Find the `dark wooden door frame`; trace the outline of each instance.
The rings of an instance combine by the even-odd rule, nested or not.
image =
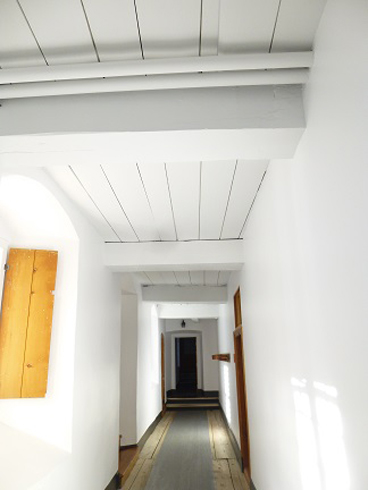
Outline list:
[[[235,361],[237,394],[239,424],[242,461],[243,470],[250,481],[251,475],[250,453],[249,434],[249,428],[247,402],[245,368],[243,346],[243,332],[241,311],[240,288],[236,292],[234,296],[235,321],[234,342]]]
[[[161,388],[162,410],[162,416],[164,416],[166,412],[166,385],[165,380],[166,376],[165,375],[165,338],[163,333],[161,333]]]

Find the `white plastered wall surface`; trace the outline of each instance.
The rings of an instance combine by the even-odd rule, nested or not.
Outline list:
[[[51,344],[48,393],[45,399],[23,400],[0,400],[1,461],[0,487],[9,490],[89,489],[102,490],[117,470],[117,459],[119,372],[119,344],[120,340],[118,287],[114,277],[102,264],[102,240],[42,170],[18,172],[23,176],[3,176],[2,208],[1,233],[11,247],[47,248],[59,250],[59,257]],[[14,196],[8,195],[12,183],[13,187]],[[29,201],[22,200],[26,195]]]
[[[368,246],[367,139],[368,87],[368,9],[365,0],[330,0],[325,9],[315,41],[315,61],[305,95],[307,127],[293,161],[272,161],[258,197],[245,233],[245,265],[243,271],[232,279],[228,309],[232,308],[232,295],[237,286],[241,286],[249,414],[252,475],[256,488],[262,490],[281,488],[288,490],[360,490],[368,487],[366,456],[368,396],[366,388],[368,367],[366,348],[368,344],[367,315],[368,280],[367,255]]]

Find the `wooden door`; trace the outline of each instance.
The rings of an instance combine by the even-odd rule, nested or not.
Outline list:
[[[244,472],[250,481],[251,474],[250,457],[249,430],[246,389],[245,366],[244,362],[243,341],[243,328],[241,324],[241,306],[240,289],[238,289],[234,297],[235,319],[234,342],[234,346],[236,369],[236,378],[237,392],[238,410],[240,435],[242,462]]]
[[[47,389],[48,370],[55,283],[58,253],[54,251],[19,249],[10,249],[8,259],[2,306],[0,329],[0,398],[19,398],[44,397]]]
[[[165,367],[165,340],[163,332],[161,335],[161,387],[162,409],[162,416],[165,414],[166,410],[166,398]]]

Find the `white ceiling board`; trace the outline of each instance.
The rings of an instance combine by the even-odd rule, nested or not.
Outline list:
[[[228,199],[235,168],[235,160],[230,161],[202,162],[201,187],[200,227],[200,239],[219,239]]]
[[[162,278],[163,276],[164,284],[171,285],[169,284],[175,285],[179,285],[179,283],[174,272],[166,271],[162,271],[161,274]]]
[[[93,45],[87,22],[85,18],[82,6],[80,1],[72,0],[55,1],[45,0],[20,0],[23,9],[45,56],[49,64],[60,64],[74,62],[90,62],[97,61],[97,57]]]
[[[136,162],[126,162],[119,167],[107,164],[102,165],[102,167],[129,219],[140,240],[148,241],[149,240],[159,240],[159,235],[157,231],[148,200],[147,199],[137,167]]]
[[[207,286],[217,286],[219,273],[218,271],[205,271],[204,274],[204,285]]]
[[[228,284],[230,278],[231,272],[229,271],[220,271],[218,277],[217,286],[224,286]]]
[[[122,241],[136,242],[137,238],[129,223],[100,167],[101,166],[74,166],[73,170],[84,187],[96,204],[118,235]]]
[[[139,21],[144,55],[145,58],[157,58],[187,56],[198,56],[199,50],[201,0],[187,0],[178,2],[170,0],[136,0]]]
[[[276,20],[279,0],[227,0],[221,2],[219,34],[219,54],[226,54],[268,52]]]
[[[96,229],[105,241],[114,241],[118,240],[118,237],[98,210],[82,187],[69,167],[61,166],[56,166],[45,170],[50,174],[53,179],[70,199],[75,203],[87,219]]]
[[[230,197],[221,238],[225,239],[228,238],[238,238],[241,232],[246,217],[268,164],[268,161],[260,160],[238,160],[234,181]]]
[[[178,239],[181,240],[199,239],[199,210],[200,188],[200,162],[184,162],[182,163],[167,163],[167,168],[168,180],[172,199],[173,209]]]
[[[37,66],[46,64],[44,59],[21,11],[17,4],[14,0],[0,0],[0,66],[3,68],[12,68],[26,66]]]
[[[108,61],[134,59],[141,59],[141,51],[135,14],[134,3],[132,0],[104,0],[103,2],[99,0],[83,0],[86,11],[99,55],[101,61]]]
[[[150,279],[145,272],[136,272],[135,271],[134,276],[137,282],[141,285],[152,285],[152,283]]]
[[[204,271],[189,271],[190,279],[192,285],[204,285]]]
[[[177,279],[179,285],[183,286],[185,285],[189,285],[191,284],[190,279],[189,271],[175,271],[175,275]]]
[[[202,13],[201,34],[201,38],[200,55],[205,56],[218,55],[218,44],[219,24],[220,4],[220,0],[202,0]]]
[[[293,51],[297,51],[312,50],[314,37],[327,0],[282,0],[274,37],[272,48],[272,52]]]
[[[150,282],[154,285],[165,285],[166,283],[164,278],[161,273],[162,272],[148,271],[143,273],[149,278]]]
[[[155,223],[161,240],[175,240],[176,236],[168,189],[165,167],[163,163],[139,163],[138,166],[147,194],[152,211],[155,218]]]

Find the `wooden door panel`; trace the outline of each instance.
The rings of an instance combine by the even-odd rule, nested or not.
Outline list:
[[[24,373],[22,391],[22,397],[45,397],[47,386],[49,359],[52,322],[54,299],[54,294],[58,254],[53,251],[36,250],[35,254],[34,271],[30,305],[28,326],[26,347],[24,359]]]
[[[8,269],[5,280],[2,307],[2,313],[0,327],[0,398],[17,398],[21,397],[21,391],[23,376],[23,368],[29,310],[30,297],[32,282],[34,263],[34,251],[23,249],[10,249],[8,259]]]

